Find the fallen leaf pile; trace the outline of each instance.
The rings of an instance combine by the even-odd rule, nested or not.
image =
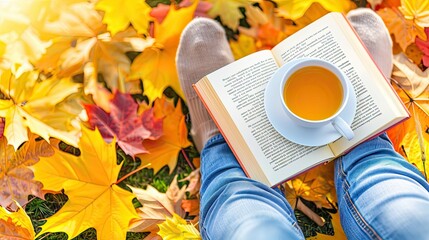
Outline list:
[[[147,239],[200,239],[198,228],[200,175],[199,170],[199,158],[188,131],[192,125],[178,79],[175,58],[181,34],[186,25],[196,16],[215,19],[223,25],[234,56],[237,59],[263,49],[269,49],[330,11],[347,12],[358,7],[371,8],[382,18],[390,33],[394,44],[394,70],[391,77],[392,85],[412,115],[410,119],[390,129],[388,133],[397,151],[418,168],[427,178],[429,142],[429,1],[424,0],[201,0],[166,1],[156,0],[1,0],[0,8],[0,239],[42,239],[50,235],[53,239],[62,234],[80,239],[85,238],[85,232],[91,231],[98,239],[125,239],[133,234],[142,234]],[[308,239],[346,239],[340,227],[333,180],[333,166],[330,164],[313,169],[281,185],[294,210],[301,228]],[[49,200],[52,195],[61,195],[65,200],[55,208]]]

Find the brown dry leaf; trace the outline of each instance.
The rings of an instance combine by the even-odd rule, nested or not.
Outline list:
[[[189,181],[189,183],[186,189],[186,192],[189,192],[191,196],[192,196],[199,192],[200,186],[201,186],[200,177],[200,168],[193,170],[187,177],[180,180],[180,182],[185,181]]]
[[[0,206],[0,239],[9,240],[35,240],[35,234],[31,220],[24,210],[18,205],[18,210],[15,212],[10,212]]]
[[[396,151],[400,153],[410,162],[416,166],[422,172],[429,167],[429,163],[425,162],[428,157],[429,149],[429,69],[423,72],[402,53],[394,56],[394,68],[392,76],[392,85],[411,114],[411,118],[396,126],[388,131],[389,136],[393,143]]]
[[[130,231],[134,232],[157,231],[158,229],[157,224],[164,222],[167,217],[171,217],[175,212],[182,216],[186,213],[182,209],[182,199],[184,198],[186,191],[186,186],[184,186],[180,189],[177,184],[177,175],[176,175],[169,187],[166,193],[161,193],[153,187],[149,185],[147,186],[146,190],[129,186],[143,207],[137,209],[137,213],[141,218],[130,221]]]
[[[0,138],[0,190],[0,205],[5,207],[11,205],[16,200],[20,205],[24,205],[28,200],[29,194],[43,198],[43,195],[41,189],[43,185],[39,182],[34,180],[34,172],[28,167],[38,162],[40,156],[47,157],[54,155],[54,151],[50,145],[45,140],[36,140],[37,136],[33,134],[29,134],[29,140],[15,152],[13,146],[7,144],[6,138]]]
[[[187,139],[188,133],[185,121],[185,117],[182,111],[181,103],[180,100],[175,108],[173,101],[168,101],[164,95],[161,99],[154,100],[154,114],[156,119],[163,119],[163,135],[155,141],[148,140],[143,142],[143,146],[150,152],[147,154],[141,154],[137,155],[141,160],[141,165],[151,164],[150,167],[154,169],[154,172],[158,172],[163,166],[168,165],[171,173],[173,171],[176,165],[179,152],[184,148],[191,146],[191,142]]]
[[[418,36],[422,39],[427,39],[423,28],[417,25],[411,20],[406,19],[399,10],[395,9],[388,8],[384,8],[377,11],[377,13],[383,20],[390,33],[395,36],[395,40],[400,46],[403,51],[411,44],[415,41],[416,36]]]

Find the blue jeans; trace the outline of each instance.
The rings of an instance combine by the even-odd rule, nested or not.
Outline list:
[[[347,154],[335,160],[335,182],[338,200],[341,222],[344,231],[349,239],[411,239],[415,240],[429,239],[429,233],[426,229],[429,225],[429,185],[420,172],[394,151],[386,133],[361,144]],[[305,239],[296,221],[292,208],[280,192],[256,181],[247,178],[221,135],[217,135],[208,141],[201,154],[201,172],[202,176],[200,220],[200,228],[203,239]]]

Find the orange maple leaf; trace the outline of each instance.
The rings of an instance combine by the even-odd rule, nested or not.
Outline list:
[[[18,203],[18,210],[15,212],[10,212],[0,206],[0,239],[14,239],[31,240],[35,239],[35,234],[32,223],[29,217],[26,213],[24,209],[21,208]]]
[[[192,19],[199,1],[195,1],[192,5],[188,7],[177,9],[172,4],[168,14],[161,24],[155,21],[155,31],[154,35],[155,39],[155,43],[151,47],[147,48],[138,56],[134,60],[131,66],[131,73],[128,79],[142,79],[145,93],[151,101],[162,96],[163,91],[169,86],[173,88],[175,92],[179,94],[183,99],[183,94],[179,83],[176,71],[175,58],[179,42],[181,32]]]
[[[188,132],[180,100],[175,108],[172,101],[168,101],[164,95],[161,99],[155,100],[154,107],[154,114],[157,119],[163,118],[163,135],[158,139],[154,141],[148,140],[143,142],[143,146],[150,152],[147,154],[140,154],[136,155],[141,159],[141,165],[151,164],[151,166],[155,172],[159,171],[163,166],[168,165],[171,173],[173,171],[176,165],[179,152],[184,148],[189,147],[192,143],[187,139]]]
[[[403,14],[396,8],[390,9],[392,8],[384,8],[377,11],[377,13],[383,20],[386,26],[390,33],[396,37],[394,38],[404,52],[409,45],[415,41],[416,35],[422,39],[426,39],[426,36],[424,32],[424,29],[411,20],[405,18]]]

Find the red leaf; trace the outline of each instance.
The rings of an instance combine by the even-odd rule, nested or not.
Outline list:
[[[159,3],[156,7],[151,10],[150,15],[152,17],[156,19],[158,23],[162,23],[162,22],[168,13],[170,9],[170,5]],[[207,12],[211,9],[212,5],[210,2],[199,2],[194,14],[194,16],[199,17],[208,17]],[[189,1],[191,0],[182,0],[178,6],[180,8],[189,7],[193,3]]]
[[[415,40],[415,43],[418,47],[423,53],[424,54],[422,58],[423,60],[423,64],[427,67],[429,67],[429,29],[427,26],[424,30],[427,37],[427,39],[425,40],[423,40],[417,36]]]
[[[142,145],[142,141],[145,139],[155,139],[161,135],[162,124],[163,123],[153,117],[153,112],[149,109],[140,116],[137,113],[138,104],[133,99],[130,94],[125,94],[115,91],[113,97],[110,102],[110,113],[106,113],[103,109],[95,105],[85,105],[89,120],[88,121],[92,128],[97,127],[105,140],[111,142],[115,136],[118,144],[125,153],[130,155],[133,157],[137,154],[148,152]]]
[[[161,118],[156,118],[154,115],[154,111],[152,107],[144,112],[143,113],[141,118],[143,126],[147,129],[151,131],[151,135],[150,139],[153,140],[158,139],[163,133],[163,119]]]

